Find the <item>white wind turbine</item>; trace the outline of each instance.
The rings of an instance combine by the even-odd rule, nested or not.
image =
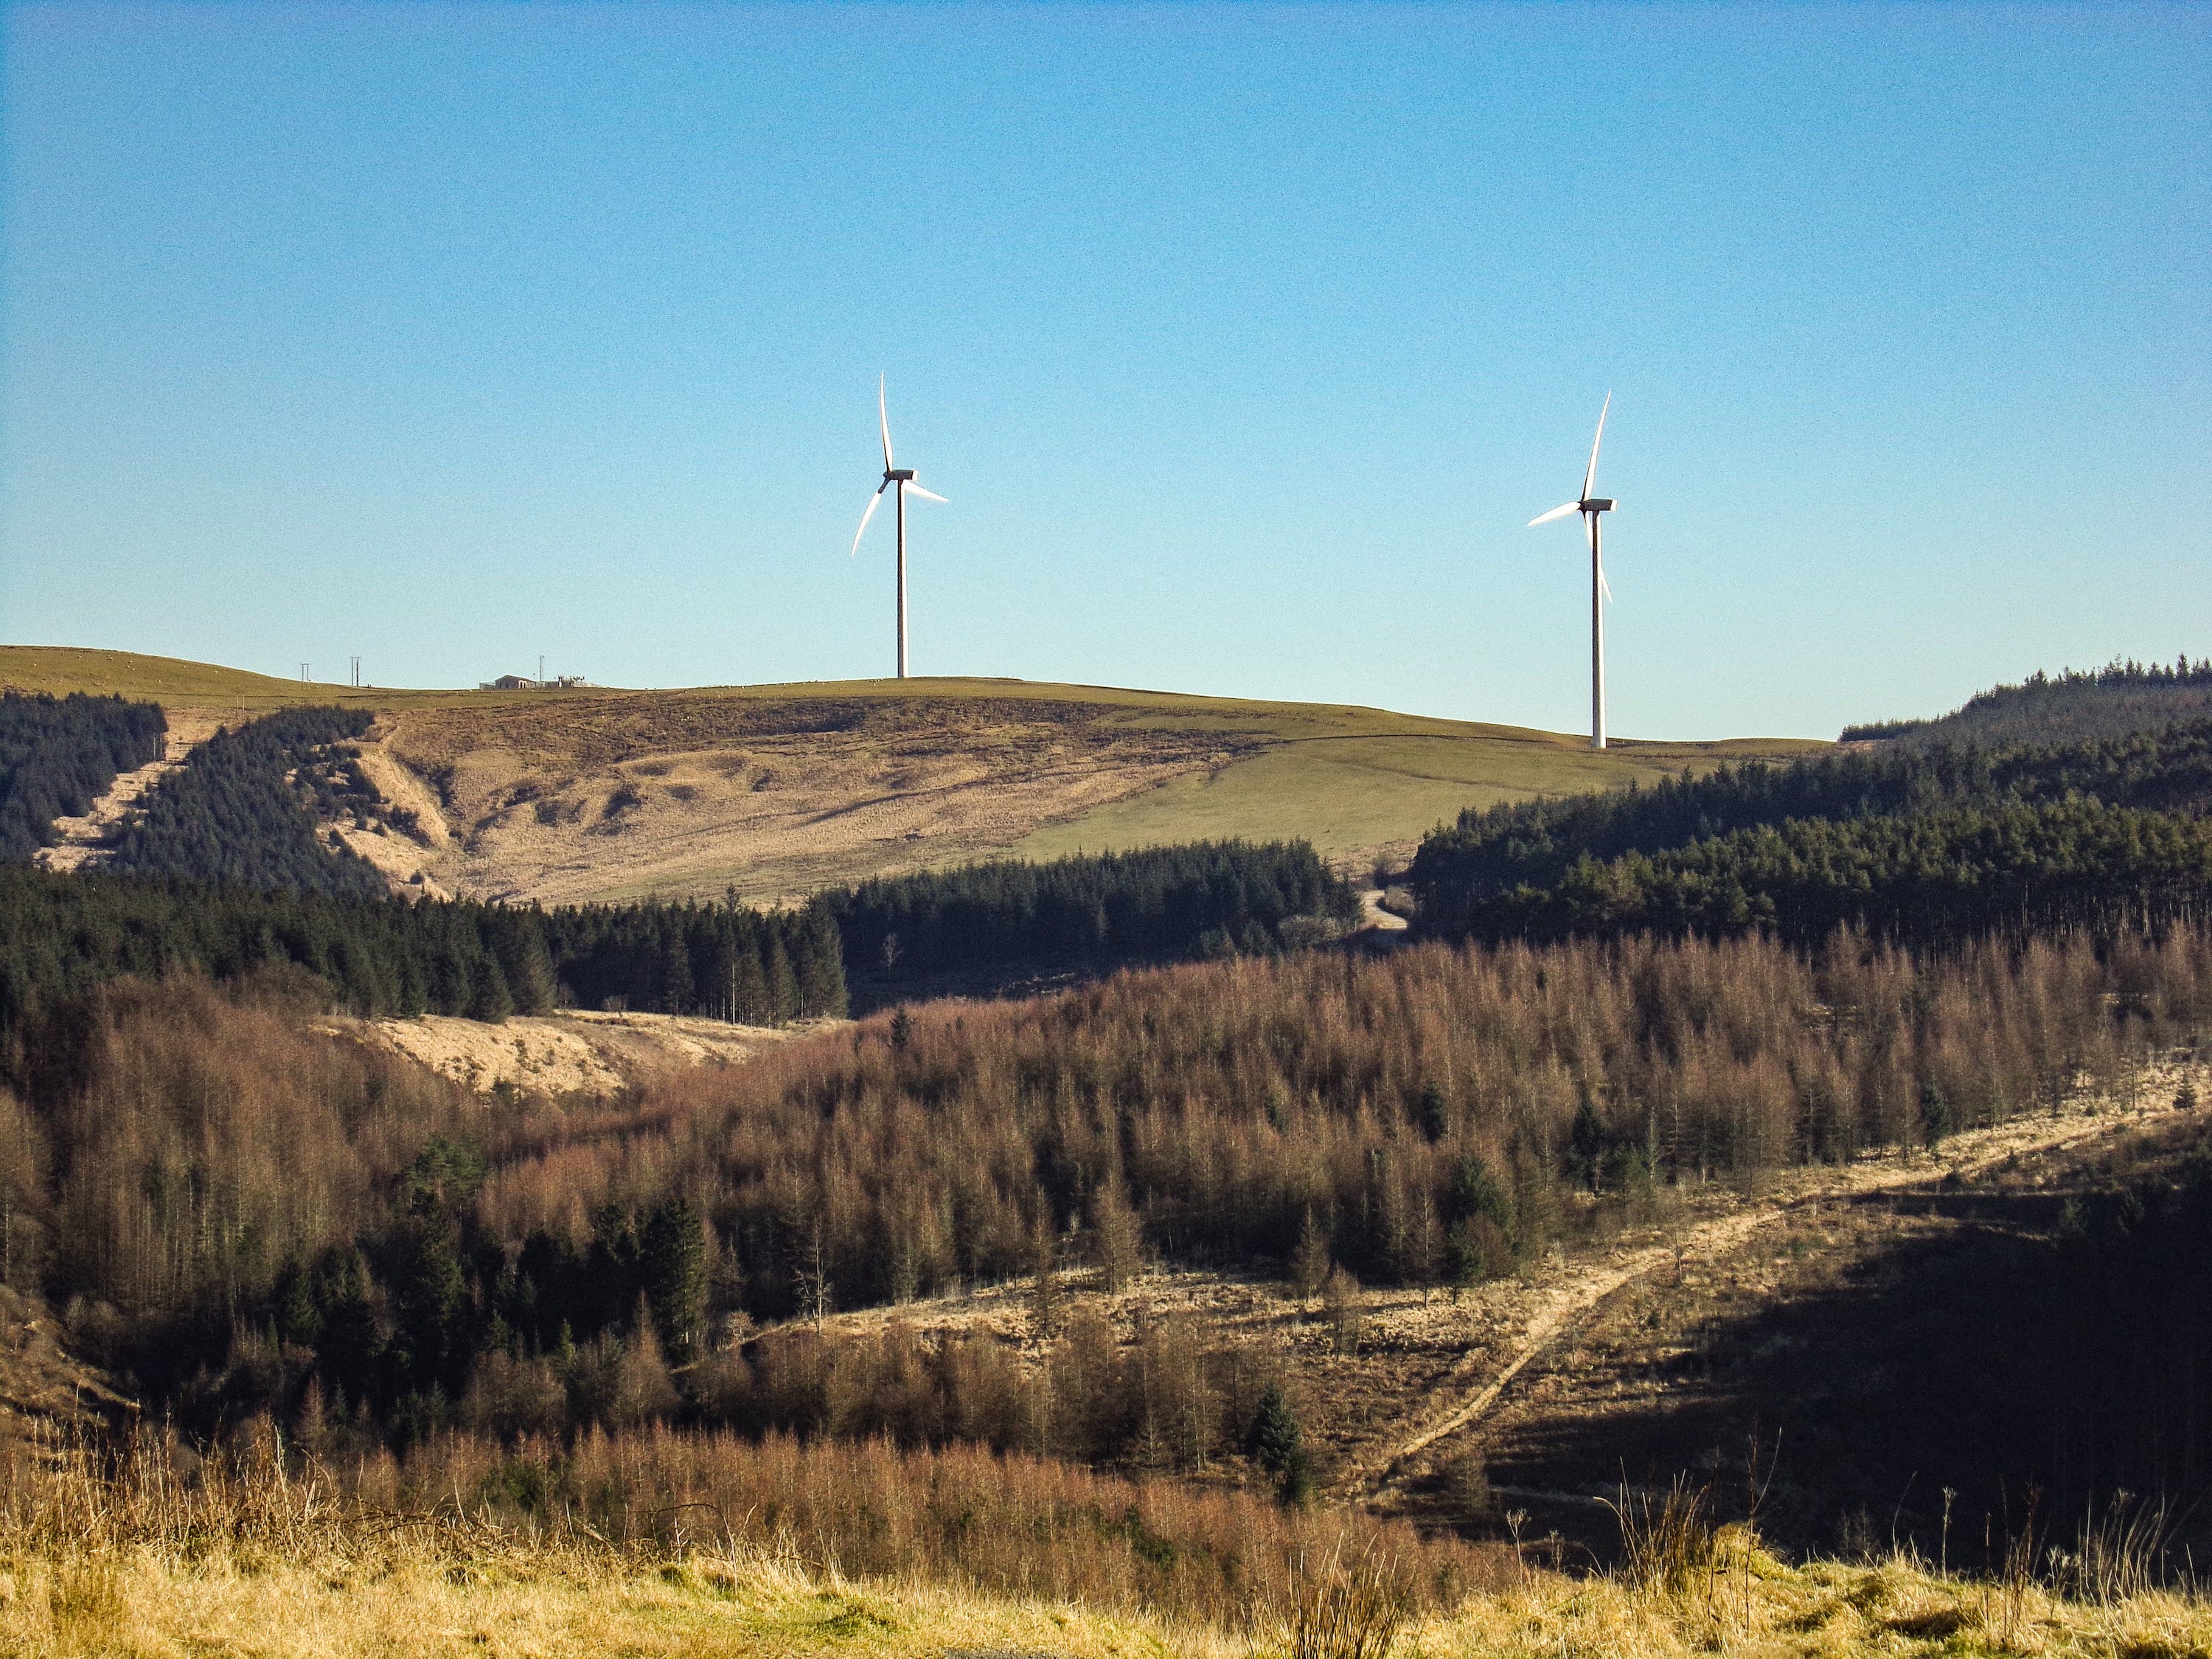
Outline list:
[[[1571,513],[1581,513],[1586,524],[1591,554],[1592,717],[1591,747],[1600,750],[1607,747],[1605,718],[1603,604],[1612,599],[1602,569],[1600,514],[1614,507],[1614,500],[1592,495],[1595,467],[1610,399],[1609,392],[1604,402],[1580,497],[1542,514],[1529,522],[1531,527],[1560,519]]]
[[[897,532],[896,573],[897,678],[908,678],[908,635],[907,615],[907,574],[905,501],[908,492],[927,500],[942,502],[947,499],[918,485],[914,469],[896,469],[888,425],[884,382],[879,376],[879,417],[884,457],[883,479],[866,507],[853,543],[852,555],[856,556],[859,544],[884,491],[896,486],[896,517]]]

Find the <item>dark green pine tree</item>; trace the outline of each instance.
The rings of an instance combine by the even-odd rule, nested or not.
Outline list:
[[[1577,1184],[1595,1190],[1600,1180],[1607,1145],[1607,1133],[1592,1102],[1586,1097],[1580,1102],[1570,1130],[1566,1156],[1566,1175]]]
[[[471,974],[471,991],[465,1014],[471,1019],[491,1024],[503,1024],[516,1010],[505,974],[495,958],[487,956],[477,958]]]
[[[662,1344],[671,1354],[689,1357],[696,1352],[704,1334],[708,1281],[705,1236],[699,1211],[688,1198],[679,1196],[664,1200],[648,1211],[638,1232],[638,1267],[641,1287]]]
[[[660,976],[658,993],[659,1010],[666,1014],[682,1014],[690,1012],[696,994],[689,947],[680,926],[672,926],[660,943]]]
[[[1301,1504],[1310,1498],[1315,1482],[1310,1461],[1304,1446],[1302,1431],[1290,1401],[1279,1386],[1270,1385],[1260,1401],[1248,1438],[1249,1449],[1255,1463],[1276,1478],[1279,1498],[1287,1505]]]
[[[539,915],[535,910],[495,913],[493,931],[494,951],[507,984],[516,1012],[535,1015],[551,1012],[558,999],[556,977]]]
[[[798,1017],[800,1006],[799,988],[781,928],[771,924],[766,941],[763,968],[767,990],[766,1000],[770,1021],[781,1023]]]
[[[840,934],[834,916],[826,905],[810,905],[800,918],[793,956],[799,1012],[802,1018],[844,1017],[848,1007]]]

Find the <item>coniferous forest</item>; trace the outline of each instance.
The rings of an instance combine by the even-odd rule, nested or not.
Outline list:
[[[73,1342],[197,1432],[270,1411],[366,1450],[461,1427],[507,1436],[676,1420],[744,1430],[975,1443],[1134,1467],[1194,1467],[1230,1452],[1282,1396],[1269,1362],[1170,1321],[1123,1346],[1094,1318],[1035,1316],[1053,1338],[1040,1368],[989,1338],[825,1334],[822,1315],[1080,1265],[1116,1284],[1148,1260],[1439,1289],[1477,1285],[1648,1210],[1658,1191],[1913,1146],[2131,1083],[2152,1059],[2212,1032],[2209,722],[2136,735],[1981,750],[1885,747],[1613,794],[1471,813],[1425,844],[1414,872],[1432,941],[1382,956],[1298,947],[1341,927],[1352,897],[1307,847],[1224,844],[872,882],[783,913],[723,904],[514,907],[355,895],[317,820],[359,808],[331,711],[300,710],[252,743],[226,740],[194,791],[167,790],[134,843],[150,864],[222,867],[228,825],[266,857],[261,882],[0,868],[0,1278],[65,1310]],[[665,1075],[604,1102],[477,1096],[313,1026],[321,1011],[501,1018],[570,1004],[770,1023],[845,1012],[847,970],[890,979],[1017,961],[1115,965],[1194,956],[1020,1002],[921,1004],[719,1071]],[[2172,1437],[2212,1425],[2188,1379],[2212,1352],[2186,1320],[2130,1347],[2112,1310],[2172,1303],[2203,1250],[2203,1194],[2193,1186],[2155,1204],[2085,1212],[2069,1232],[2049,1311],[2098,1352],[2129,1352],[2156,1386],[2138,1422],[2087,1409],[2106,1372],[2051,1370],[2049,1431],[2104,1469],[2200,1480]]]
[[[1843,742],[1879,741],[1911,746],[1974,744],[1986,744],[2129,734],[2183,721],[2201,720],[2212,712],[2212,659],[2191,659],[2185,654],[2171,665],[2118,660],[2094,671],[2067,671],[2055,676],[2039,671],[2021,684],[2000,685],[1978,694],[1949,714],[1933,719],[1894,720],[1845,726],[1839,737]]]
[[[0,867],[0,1030],[17,1031],[41,1014],[115,978],[199,975],[231,981],[281,967],[308,975],[336,1008],[362,1016],[459,1015],[492,1022],[566,1006],[693,1014],[763,1025],[845,1012],[846,996],[836,927],[822,907],[781,913],[707,903],[544,908],[386,898],[351,899],[259,887]]]
[[[1310,940],[1316,926],[1346,925],[1358,914],[1356,896],[1305,842],[1255,844],[1230,841],[1067,857],[1045,863],[1000,860],[874,881],[823,896],[843,937],[848,973],[897,981],[951,970],[1009,964],[1094,965],[1269,951]]]
[[[73,693],[64,697],[10,691],[0,696],[0,861],[24,861],[52,840],[55,818],[82,816],[118,775],[161,757],[167,723],[158,705]]]
[[[1818,755],[1783,765],[1741,765],[1656,787],[1471,811],[1423,842],[1408,878],[1421,902],[1421,927],[1434,936],[1492,938],[1771,929],[1806,942],[1846,924],[1923,943],[1964,938],[1990,929],[2141,924],[2198,913],[2212,890],[2212,721],[2198,720],[2124,736],[1980,748],[1890,746]]]
[[[893,983],[948,969],[1036,963],[1096,969],[1135,961],[1280,949],[1342,927],[1357,908],[1349,889],[1305,846],[1225,842],[1029,864],[1004,862],[879,881],[825,895],[796,914],[705,903],[526,908],[392,901],[381,875],[323,827],[384,810],[343,744],[365,734],[371,717],[360,709],[299,706],[217,734],[147,794],[141,811],[116,831],[100,873],[58,878],[0,868],[0,1022],[19,1024],[25,1013],[118,975],[201,972],[225,981],[283,963],[324,981],[337,1006],[362,1015],[454,1014],[492,1021],[564,1006],[694,1014],[763,1024],[845,1012],[847,963]],[[16,800],[30,813],[67,777],[97,793],[113,775],[82,757],[96,732],[147,732],[158,754],[161,712],[153,705],[79,698],[9,700],[17,721]],[[137,752],[110,737],[118,760]]]
[[[758,1025],[846,1013],[848,963],[874,979],[977,964],[1072,962],[1094,968],[1162,957],[1275,951],[1297,942],[1297,923],[1340,930],[1350,893],[1306,848],[1226,843],[1124,857],[1063,860],[1032,883],[1000,865],[970,883],[962,872],[890,880],[785,912],[703,902],[542,908],[332,896],[322,890],[96,873],[64,875],[0,865],[0,1029],[16,1029],[27,1016],[118,976],[199,973],[226,981],[280,965],[302,969],[324,985],[335,1007],[362,1016],[458,1015],[493,1021],[568,1006],[697,1015]],[[919,941],[913,956],[883,946],[903,930]]]
[[[161,780],[114,839],[106,867],[117,872],[247,884],[337,897],[368,898],[386,891],[382,874],[349,848],[319,833],[320,817],[373,799],[346,758],[331,746],[364,735],[373,719],[366,710],[308,706],[283,709],[216,735],[193,750],[186,765]]]

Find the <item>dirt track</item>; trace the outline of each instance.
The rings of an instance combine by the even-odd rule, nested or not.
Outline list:
[[[2124,1110],[2106,1105],[2097,1110],[2073,1109],[2060,1116],[2038,1115],[1953,1137],[1938,1157],[1892,1152],[1837,1169],[1802,1170],[1762,1200],[1696,1224],[1674,1236],[1600,1262],[1567,1265],[1547,1284],[1538,1285],[1502,1361],[1489,1364],[1476,1310],[1470,1313],[1468,1352],[1443,1380],[1451,1397],[1411,1429],[1370,1451],[1348,1458],[1337,1474],[1339,1491],[1372,1502],[1389,1495],[1421,1455],[1447,1437],[1477,1424],[1565,1335],[1622,1288],[1664,1267],[1715,1262],[1741,1248],[1755,1235],[1809,1205],[1923,1189],[1946,1181],[1969,1182],[2020,1157],[2057,1151],[2123,1133],[2166,1112],[2160,1109]]]

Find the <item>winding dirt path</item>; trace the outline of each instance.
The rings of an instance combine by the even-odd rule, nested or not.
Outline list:
[[[1757,1204],[1691,1226],[1673,1237],[1597,1263],[1569,1267],[1541,1291],[1501,1364],[1485,1366],[1486,1351],[1474,1347],[1448,1372],[1438,1390],[1449,1397],[1406,1433],[1350,1461],[1339,1487],[1349,1498],[1371,1501],[1389,1492],[1431,1446],[1480,1420],[1556,1342],[1616,1292],[1660,1267],[1713,1261],[1739,1249],[1753,1235],[1808,1206],[1927,1188],[1949,1176],[1968,1182],[2021,1156],[2051,1152],[2121,1133],[2166,1111],[2163,1108],[2121,1109],[2105,1103],[2096,1109],[2075,1109],[2061,1116],[2040,1115],[1952,1137],[1939,1158],[1891,1152],[1802,1176],[1784,1191]],[[1471,1343],[1483,1334],[1470,1330]]]

